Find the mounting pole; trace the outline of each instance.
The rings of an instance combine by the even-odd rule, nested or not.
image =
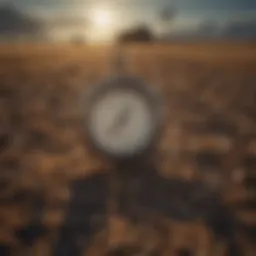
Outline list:
[[[112,241],[111,241],[113,229],[112,227],[113,223],[113,218],[116,218],[119,214],[118,215],[119,207],[120,195],[122,192],[122,182],[120,178],[118,167],[118,165],[114,167],[114,170],[110,171],[108,175],[109,194],[109,198],[107,204],[107,241],[106,245],[107,249],[114,249],[112,248],[108,248],[112,246]],[[126,73],[125,64],[125,57],[124,50],[121,44],[113,44],[113,47],[111,53],[111,57],[110,61],[111,69],[110,68],[111,73],[115,76],[121,76],[125,74]]]
[[[126,59],[124,46],[121,44],[114,44],[113,47],[113,58],[112,63],[113,71],[114,75],[118,75],[120,76],[126,73]]]

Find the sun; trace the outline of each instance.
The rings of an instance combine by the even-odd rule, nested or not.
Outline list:
[[[111,5],[98,5],[92,4],[90,8],[89,7],[85,13],[85,14],[87,18],[88,22],[87,32],[86,32],[88,40],[94,42],[110,42],[115,37],[118,30],[119,24],[118,22],[119,18],[119,13],[115,6]]]
[[[96,26],[101,28],[110,27],[112,25],[113,21],[113,14],[110,9],[104,8],[106,9],[102,8],[100,9],[96,9],[92,11],[91,15],[92,23]]]

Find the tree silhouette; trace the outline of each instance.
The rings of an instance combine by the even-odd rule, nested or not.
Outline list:
[[[122,33],[118,36],[117,40],[119,43],[138,42],[149,42],[154,40],[155,38],[150,28],[145,25],[141,25],[141,26],[136,27]]]

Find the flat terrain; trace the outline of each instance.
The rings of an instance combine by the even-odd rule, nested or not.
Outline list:
[[[62,222],[65,206],[69,197],[68,182],[111,168],[111,164],[105,159],[100,158],[92,153],[84,139],[83,122],[83,104],[82,97],[88,88],[115,73],[118,65],[117,59],[118,47],[108,46],[55,45],[0,45],[0,212],[0,240],[6,243],[18,246],[13,232],[28,222],[33,214],[32,195],[43,194],[48,205],[43,216],[43,223],[54,232]],[[143,45],[124,46],[121,50],[125,72],[142,78],[162,94],[166,109],[166,117],[163,135],[157,146],[156,162],[160,174],[167,179],[173,177],[188,179],[193,176],[204,176],[204,172],[196,161],[198,154],[207,152],[215,159],[214,168],[219,175],[217,179],[226,189],[222,196],[233,207],[234,203],[255,199],[255,191],[246,187],[245,180],[255,181],[256,157],[255,115],[256,89],[256,43],[238,44],[223,43],[209,44],[201,44]],[[251,226],[256,224],[255,210],[246,210],[234,207],[239,220],[245,225]],[[20,191],[25,191],[19,199]],[[235,148],[239,140],[240,146]],[[223,173],[223,168],[228,174]]]

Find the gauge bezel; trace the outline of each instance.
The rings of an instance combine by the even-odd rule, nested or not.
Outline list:
[[[160,134],[162,124],[163,114],[163,107],[162,100],[159,94],[150,86],[144,83],[141,79],[129,76],[117,76],[108,79],[101,83],[92,87],[90,93],[89,91],[87,95],[85,101],[85,133],[91,149],[92,149],[98,153],[103,155],[108,158],[119,161],[123,161],[127,160],[136,159],[144,156],[155,147],[157,141]],[[96,101],[105,94],[115,90],[126,89],[132,90],[140,95],[140,97],[144,98],[148,105],[152,114],[153,118],[152,136],[149,138],[147,143],[139,150],[135,150],[129,153],[115,153],[108,151],[99,144],[92,131],[90,125],[88,125],[90,119],[90,115]]]

